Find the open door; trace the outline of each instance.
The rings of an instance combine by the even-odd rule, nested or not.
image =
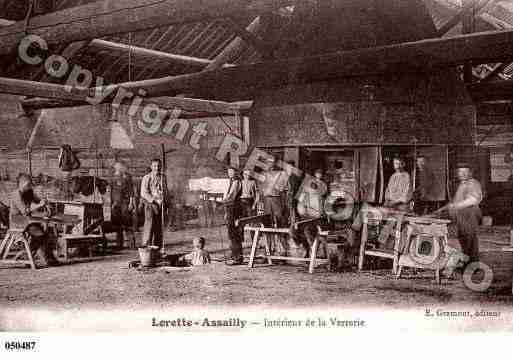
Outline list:
[[[362,147],[358,149],[359,189],[360,194],[359,199],[362,202],[376,202],[376,191],[378,167],[378,149],[377,145],[372,147]]]

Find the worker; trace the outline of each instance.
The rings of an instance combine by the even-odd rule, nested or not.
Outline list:
[[[404,170],[405,164],[401,158],[394,158],[393,160],[394,172],[390,178],[385,193],[385,201],[384,206],[390,208],[402,211],[408,211],[411,199],[412,199],[412,188],[409,174]]]
[[[286,167],[286,171],[288,176],[287,187],[287,205],[289,213],[289,221],[291,225],[297,221],[298,217],[298,205],[297,194],[299,189],[301,185],[301,178],[294,173],[295,165],[295,161],[288,161],[287,164],[290,165]]]
[[[156,158],[151,160],[151,172],[145,175],[141,182],[141,198],[144,203],[144,208],[145,218],[142,241],[144,246],[152,245],[161,248],[163,245],[162,218],[162,212],[164,204],[165,193],[167,188],[165,179],[162,172],[160,159]]]
[[[447,205],[435,212],[435,213],[447,210],[452,218],[455,220],[457,231],[457,236],[463,253],[469,257],[469,262],[479,261],[479,242],[477,234],[482,215],[479,205],[483,199],[483,194],[481,184],[477,180],[472,177],[472,173],[471,166],[465,162],[457,163],[457,177],[460,182],[452,201]]]
[[[251,172],[248,170],[243,170],[243,178],[241,182],[242,190],[240,199],[241,203],[241,217],[248,217],[255,216],[256,214],[257,205],[260,199],[260,193],[257,184],[255,180],[251,178]]]
[[[286,223],[283,205],[282,197],[286,189],[286,185],[287,175],[284,171],[276,169],[276,162],[274,157],[269,157],[267,160],[267,169],[264,174],[265,181],[262,185],[262,190],[264,198],[264,212],[271,215],[273,225],[276,227],[284,227]]]
[[[240,216],[240,199],[242,191],[241,179],[237,175],[236,168],[230,167],[227,171],[229,179],[229,185],[227,191],[223,197],[222,202],[225,207],[225,217],[230,244],[231,255],[226,264],[231,265],[239,265],[243,263],[242,243],[243,238],[241,229],[236,226],[236,221]]]
[[[116,230],[116,240],[119,249],[122,249],[124,244],[124,233],[128,232],[132,232],[131,226],[132,222],[132,213],[135,209],[135,203],[132,179],[127,170],[127,166],[123,161],[118,159],[114,164],[114,174],[110,183],[111,205],[111,221]],[[132,239],[134,234],[131,233]]]
[[[416,163],[417,167],[415,179],[415,187],[413,195],[415,206],[415,212],[422,215],[430,213],[435,209],[433,202],[435,198],[434,189],[434,176],[432,171],[427,164],[426,157],[422,154],[417,154],[416,159]]]
[[[44,226],[32,217],[36,212],[46,207],[48,202],[42,200],[33,192],[33,186],[31,177],[27,174],[20,174],[17,179],[17,190],[12,194],[10,205],[10,229],[24,230],[29,236],[29,247],[33,257],[39,260],[43,266],[53,266],[61,264],[54,255],[53,250],[55,247],[55,240],[49,237]]]

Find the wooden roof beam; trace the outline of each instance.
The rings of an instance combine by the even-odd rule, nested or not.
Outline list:
[[[437,36],[442,37],[464,19],[467,14],[472,11],[472,16],[477,16],[485,7],[492,0],[484,0],[479,3],[479,0],[472,0],[466,4],[461,10],[448,21],[437,31]]]
[[[24,21],[19,21],[11,25],[0,28],[0,55],[13,53],[21,40],[27,33],[40,36],[49,44],[70,43],[75,41],[98,38],[110,35],[144,30],[176,23],[197,22],[215,18],[230,17],[245,17],[252,14],[258,15],[276,10],[282,7],[294,4],[295,0],[211,0],[207,1],[187,0],[164,0],[157,2],[153,0],[103,0],[50,13],[31,18],[26,28]]]
[[[419,41],[319,55],[302,58],[296,58],[250,64],[214,70],[207,70],[197,73],[146,80],[107,86],[113,88],[121,87],[134,92],[143,89],[152,97],[182,93],[204,93],[207,88],[213,95],[229,86],[233,88],[248,88],[252,90],[302,82],[306,83],[350,76],[371,75],[410,71],[430,71],[431,67],[455,66],[470,60],[474,64],[497,62],[509,58],[513,55],[513,30],[504,30],[461,35],[448,38],[427,39]]]
[[[84,90],[90,96],[101,93],[108,88],[114,95],[119,88],[135,93],[142,88],[146,92],[148,97],[167,96],[182,93],[214,95],[225,90],[227,86],[233,89],[244,89],[253,92],[263,88],[278,87],[290,84],[308,83],[352,76],[364,76],[411,71],[430,71],[434,67],[452,66],[471,61],[475,64],[495,62],[513,58],[513,30],[509,30],[477,33],[446,38],[429,39],[379,47],[337,52],[328,54],[249,64],[204,71],[197,73],[111,85],[102,88],[80,89],[80,95],[66,91],[62,85],[58,88],[51,88],[49,92],[36,91],[30,86],[26,86],[27,93],[17,93],[49,98],[74,99],[85,101]],[[19,80],[3,79],[12,82],[3,84],[0,80],[0,92],[12,91],[13,84],[20,90]],[[248,100],[247,93],[237,99]],[[43,83],[36,83],[41,91]],[[112,96],[103,100],[112,101]]]
[[[156,98],[149,98],[146,103],[152,103],[157,105],[161,108],[170,110],[178,108],[184,111],[214,114],[233,114],[236,112],[245,112],[252,107],[252,101],[232,102],[217,101],[193,98],[175,97],[158,97]],[[71,98],[64,100],[57,98],[50,99],[46,98],[37,97],[26,99],[21,102],[24,109],[30,111],[46,108],[55,108],[83,106],[88,104],[82,100],[78,100]],[[10,93],[24,91],[26,87],[21,87],[20,83],[16,82],[18,87],[13,90],[3,90],[3,92],[10,91]],[[2,84],[6,81],[0,77],[0,92],[2,89]],[[39,87],[37,91],[43,94],[43,90]],[[34,94],[36,90],[32,90]],[[50,95],[54,92],[49,92]],[[32,84],[27,85],[31,86]]]
[[[166,63],[173,64],[177,63],[190,66],[195,66],[199,68],[204,68],[212,63],[213,60],[188,56],[168,53],[166,52],[158,51],[136,46],[132,46],[125,44],[102,40],[100,39],[95,39],[90,42],[89,47],[90,49],[100,51],[124,52],[128,53],[130,50],[136,63],[145,61],[146,59],[157,60]],[[226,66],[234,66],[231,64],[226,64]]]
[[[204,70],[212,70],[217,69],[221,67],[225,64],[233,60],[243,49],[245,44],[243,38],[240,36],[238,36],[229,43],[214,59]],[[252,21],[246,28],[245,31],[252,34],[257,34],[260,30],[262,26],[262,21],[260,16],[256,16]]]

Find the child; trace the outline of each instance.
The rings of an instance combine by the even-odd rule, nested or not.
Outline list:
[[[205,238],[201,237],[193,239],[193,245],[194,251],[184,256],[183,258],[186,263],[193,266],[199,266],[211,263],[210,255],[208,251],[204,250],[205,242]]]

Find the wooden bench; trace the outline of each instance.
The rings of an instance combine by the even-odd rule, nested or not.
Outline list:
[[[87,248],[89,252],[90,259],[93,255],[93,250],[99,243],[103,243],[104,239],[103,234],[87,234],[89,235],[81,234],[69,234],[60,237],[59,242],[61,243],[65,259],[68,260],[69,254],[69,249],[74,248]]]

